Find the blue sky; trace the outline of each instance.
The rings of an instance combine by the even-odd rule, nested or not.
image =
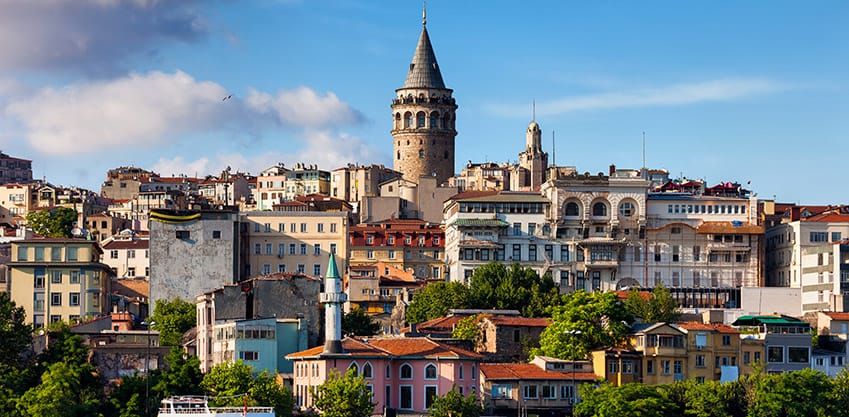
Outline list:
[[[849,143],[849,1],[733,1],[693,2],[667,1],[543,2],[430,0],[427,25],[445,81],[458,101],[456,170],[469,161],[515,161],[524,144],[524,133],[534,100],[546,150],[551,154],[553,130],[557,165],[575,165],[580,172],[606,172],[610,163],[622,168],[640,168],[643,130],[646,134],[647,166],[668,169],[673,176],[745,183],[762,198],[805,204],[848,203],[843,171]],[[34,175],[62,185],[75,185],[98,190],[108,168],[133,164],[165,175],[218,173],[226,166],[253,173],[277,163],[315,163],[329,170],[350,162],[391,164],[390,103],[396,89],[402,85],[421,29],[421,2],[269,0],[242,1],[162,0],[0,0],[0,151],[33,160]]]

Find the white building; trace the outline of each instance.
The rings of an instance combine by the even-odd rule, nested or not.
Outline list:
[[[100,243],[103,250],[102,262],[107,265],[113,270],[114,276],[118,279],[126,278],[129,279],[149,277],[150,264],[149,259],[149,244],[150,240],[148,235],[139,235],[130,230],[123,230],[119,234],[106,238]]]

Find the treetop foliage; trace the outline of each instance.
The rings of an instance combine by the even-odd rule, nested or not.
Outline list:
[[[315,387],[310,387],[310,394],[315,400],[315,406],[324,417],[370,417],[376,404],[371,401],[372,396],[362,376],[357,376],[355,371],[352,367],[344,375],[332,370],[324,383]]]
[[[154,312],[147,320],[148,323],[155,323],[151,329],[158,331],[160,335],[160,344],[164,346],[179,346],[181,342],[183,334],[187,331],[196,326],[196,308],[195,304],[183,300],[178,297],[171,301],[165,300],[157,300],[155,305]]]
[[[27,225],[37,234],[47,237],[71,237],[71,231],[78,217],[76,210],[65,207],[57,207],[52,209],[44,209],[31,211],[27,213],[26,217]]]

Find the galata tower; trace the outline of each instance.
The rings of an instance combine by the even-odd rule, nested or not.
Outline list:
[[[434,176],[440,185],[454,174],[455,138],[457,133],[455,129],[455,117],[457,106],[452,95],[453,90],[446,88],[433,49],[426,27],[426,10],[423,14],[422,29],[411,64],[403,87],[396,90],[396,95],[392,102],[393,126],[391,132],[394,144],[394,169],[402,173],[405,179],[418,183],[420,176]]]

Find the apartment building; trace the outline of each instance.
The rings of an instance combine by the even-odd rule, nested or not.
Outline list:
[[[686,379],[689,365],[689,352],[687,346],[687,335],[684,330],[674,324],[666,323],[641,323],[633,326],[628,336],[629,344],[644,357],[640,367],[643,371],[643,384],[667,384]]]
[[[150,276],[149,235],[140,235],[130,230],[123,230],[123,231],[102,241],[101,245],[103,252],[103,263],[109,265],[113,272],[113,276],[119,279],[125,279],[146,278]]]
[[[740,331],[729,326],[721,324],[709,324],[697,322],[676,323],[687,335],[686,340],[689,355],[687,373],[687,378],[695,378],[696,382],[712,381],[732,381],[737,379],[739,375],[739,363],[741,355],[741,344]]]
[[[551,272],[556,282],[561,274],[568,271],[569,262],[575,255],[576,247],[572,245],[557,244],[552,227],[548,220],[550,201],[536,193],[484,191],[472,191],[455,195],[445,202],[443,213],[445,225],[445,260],[449,281],[468,283],[475,268],[493,261],[512,263],[517,262],[536,271],[541,275]]]
[[[556,282],[559,278],[561,289],[603,291],[640,285],[644,269],[635,265],[632,257],[630,261],[627,255],[643,254],[646,218],[646,192],[651,182],[644,179],[639,171],[617,169],[612,165],[608,174],[579,174],[570,167],[555,167],[550,170],[548,181],[542,185],[541,192],[550,203],[551,209],[547,216],[551,226],[555,256],[559,253],[562,265],[553,275]]]
[[[766,231],[766,285],[800,288],[802,292],[802,311],[811,312],[820,310],[845,311],[849,308],[846,296],[849,292],[849,246],[846,239],[849,235],[849,206],[788,206],[780,222]]]
[[[0,184],[13,183],[26,183],[32,181],[32,162],[33,161],[14,157],[0,151]]]
[[[86,318],[108,313],[110,309],[109,297],[111,268],[99,262],[102,252],[96,242],[79,239],[53,238],[32,238],[12,242],[12,261],[8,264],[10,280],[9,287],[12,300],[25,310],[28,323],[38,327],[43,327],[50,323],[61,321],[71,323],[78,322]]]
[[[404,270],[411,270],[418,280],[442,280],[445,275],[445,234],[440,225],[414,219],[389,219],[373,223],[350,226],[348,234],[349,238],[350,258],[348,263],[352,266],[369,265],[379,262]]]
[[[15,218],[24,218],[28,212],[32,210],[36,207],[37,195],[37,184],[31,183],[24,184],[18,183],[7,183],[0,185],[0,215],[4,216],[0,218],[0,222],[11,224],[15,224]]]
[[[323,268],[330,253],[335,253],[340,271],[345,271],[348,264],[348,234],[349,228],[348,213],[343,211],[332,212],[314,211],[256,211],[241,213],[241,221],[245,224],[247,236],[247,253],[246,275],[266,275],[274,273],[292,272],[321,277],[326,272]]]
[[[106,212],[101,212],[86,217],[85,222],[85,228],[95,240],[102,241],[126,230],[132,230],[133,223],[130,219],[110,214]]]
[[[810,367],[811,361],[812,338],[810,323],[789,316],[769,315],[750,316],[740,316],[732,325],[738,328],[750,338],[763,340],[765,351],[764,364],[766,373],[796,371]]]
[[[349,165],[331,171],[330,196],[336,198],[342,199],[351,203],[354,207],[358,207],[361,200],[366,197],[374,197],[380,195],[380,184],[386,181],[402,177],[402,173],[381,165],[374,164],[368,165],[347,164]]]
[[[278,164],[262,170],[256,178],[256,188],[254,196],[256,203],[256,211],[272,210],[274,205],[284,201],[286,182],[285,173],[289,171],[282,162]]]
[[[318,194],[329,195],[330,187],[330,172],[319,169],[317,165],[306,165],[302,163],[297,163],[294,169],[282,173],[285,178],[283,200],[291,200],[298,196],[302,196],[312,194]]]

